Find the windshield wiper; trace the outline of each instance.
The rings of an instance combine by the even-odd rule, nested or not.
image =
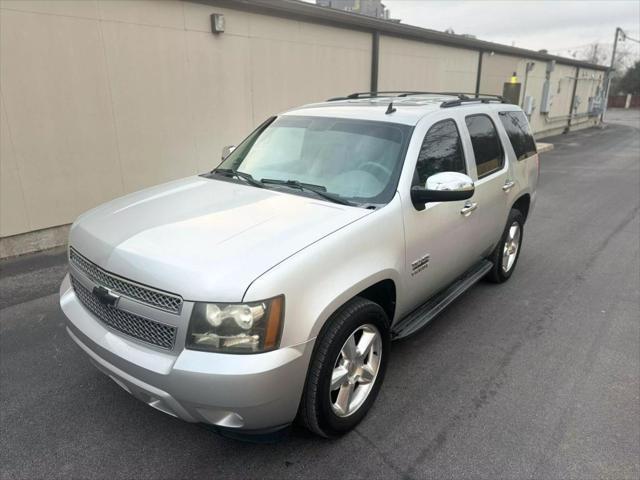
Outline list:
[[[247,173],[232,169],[228,168],[217,168],[212,171],[212,173],[218,173],[226,176],[235,177],[239,178],[244,180],[251,185],[260,188],[265,188],[265,185],[261,182],[253,178],[253,176]]]
[[[334,194],[332,194],[326,191],[326,187],[318,185],[303,183],[296,180],[263,179],[260,181],[264,184],[269,184],[289,186],[289,187],[296,188],[302,191],[310,191],[332,202],[344,205],[355,206],[355,204]]]

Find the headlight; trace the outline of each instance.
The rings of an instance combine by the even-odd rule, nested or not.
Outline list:
[[[191,316],[187,337],[186,348],[190,349],[226,353],[255,353],[268,351],[277,348],[280,338],[282,319],[284,311],[284,297],[280,296],[265,301],[240,304],[196,303]]]

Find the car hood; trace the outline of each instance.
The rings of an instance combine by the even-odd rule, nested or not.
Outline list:
[[[160,289],[179,294],[186,300],[231,302],[240,301],[251,282],[270,268],[314,242],[371,212],[365,209],[334,204],[321,200],[230,182],[200,177],[191,177],[148,189],[112,201],[81,215],[71,228],[70,245],[87,258],[106,270],[126,278]]]

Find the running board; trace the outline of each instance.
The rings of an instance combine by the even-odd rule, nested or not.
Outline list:
[[[493,263],[487,260],[482,260],[446,288],[409,314],[392,327],[392,339],[398,339],[406,337],[414,333],[426,325],[459,296],[471,287],[487,274],[493,267]]]

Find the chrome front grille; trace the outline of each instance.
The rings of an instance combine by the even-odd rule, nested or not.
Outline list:
[[[172,313],[179,314],[181,310],[183,301],[181,297],[177,295],[159,291],[146,287],[116,276],[100,268],[85,258],[72,248],[70,248],[70,262],[90,279],[94,282],[110,289],[122,295],[137,300],[150,306],[164,310]]]
[[[78,281],[71,275],[71,282],[76,295],[82,304],[101,321],[110,327],[118,331],[142,341],[167,349],[173,349],[177,331],[176,327],[159,323],[119,309],[109,305],[105,305],[98,300],[97,296]]]

